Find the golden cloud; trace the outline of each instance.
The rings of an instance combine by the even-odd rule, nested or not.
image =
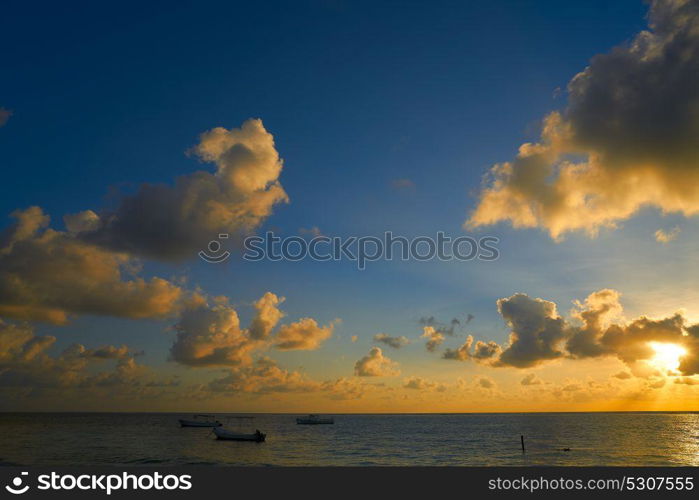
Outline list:
[[[412,377],[404,380],[403,388],[424,391],[432,391],[443,392],[447,390],[447,385],[430,381],[421,377]]]
[[[538,227],[546,230],[556,240],[569,231],[582,230],[594,236],[601,227],[615,227],[618,222],[632,216],[645,206],[657,207],[664,213],[680,213],[689,217],[699,212],[699,113],[699,9],[696,2],[685,0],[654,0],[651,5],[648,31],[642,31],[628,44],[594,57],[587,68],[572,79],[568,86],[568,104],[564,111],[552,113],[545,118],[540,143],[522,145],[514,161],[496,165],[491,169],[477,206],[465,223],[470,229],[507,220],[516,228]]]
[[[317,382],[310,380],[304,375],[296,371],[291,371],[280,368],[275,361],[267,357],[263,357],[258,359],[252,364],[232,370],[228,376],[210,382],[209,389],[215,392],[227,392],[234,393],[241,392],[256,393],[289,392],[309,392],[318,390],[320,386]]]
[[[492,341],[475,343],[470,335],[465,344],[455,350],[449,349],[443,354],[444,359],[471,360],[498,367],[507,366],[522,368],[536,366],[555,359],[578,359],[602,357],[615,357],[627,364],[636,376],[656,376],[670,367],[656,366],[652,363],[659,357],[659,349],[669,345],[670,355],[677,357],[676,373],[689,376],[699,374],[699,325],[689,325],[681,313],[658,319],[654,319],[643,316],[627,322],[616,322],[622,312],[618,291],[606,289],[591,293],[583,303],[577,302],[572,315],[577,324],[558,315],[556,305],[552,302],[518,293],[508,298],[498,300],[498,309],[511,330],[508,341],[503,347]]]
[[[203,161],[215,164],[216,172],[199,171],[178,178],[173,186],[145,184],[133,195],[124,196],[116,210],[98,213],[87,211],[65,217],[66,224],[79,238],[113,251],[162,260],[179,260],[193,257],[220,233],[235,235],[250,232],[270,215],[275,205],[289,200],[278,179],[284,164],[275,148],[273,136],[265,129],[260,119],[249,119],[239,128],[226,129],[218,127],[202,134],[198,145],[191,151]]]
[[[143,279],[135,275],[136,263],[125,254],[112,252],[84,242],[69,233],[48,229],[49,219],[38,206],[12,214],[18,221],[0,237],[0,317],[65,323],[70,315],[85,314],[107,315],[131,318],[162,318],[175,313],[190,296],[179,287],[161,278]]]
[[[326,340],[331,337],[335,326],[335,321],[321,327],[313,318],[303,318],[298,321],[290,324],[282,325],[277,333],[275,347],[280,350],[316,350]]]
[[[367,355],[363,357],[355,363],[354,373],[358,376],[371,377],[396,376],[400,374],[398,367],[398,363],[383,355],[382,350],[378,347],[372,347]]]
[[[76,344],[66,349],[58,356],[51,356],[46,352],[57,340],[52,336],[36,336],[29,325],[7,323],[0,320],[0,409],[9,403],[16,404],[28,398],[52,398],[64,399],[70,395],[86,398],[95,397],[99,391],[106,391],[110,397],[121,395],[155,395],[161,392],[159,388],[178,385],[175,379],[160,379],[154,376],[149,369],[135,362],[135,353],[127,346],[115,346],[107,345],[95,348],[89,348]],[[112,369],[95,371],[96,364],[106,363],[110,360],[116,363]]]
[[[332,399],[344,400],[361,398],[371,387],[356,378],[342,378],[320,382],[316,381],[297,371],[292,371],[280,368],[276,362],[267,356],[258,359],[250,365],[233,368],[229,374],[224,377],[216,379],[209,383],[208,390],[214,393],[247,393],[256,395],[274,393],[303,393],[314,392],[323,393]]]
[[[423,333],[421,337],[428,339],[425,345],[427,350],[431,352],[435,351],[438,346],[442,344],[445,338],[444,335],[432,326],[423,326]]]
[[[176,338],[170,350],[170,359],[179,363],[190,366],[232,366],[242,364],[247,364],[251,363],[250,353],[262,343],[251,338],[249,330],[240,328],[240,320],[235,309],[224,303],[215,305],[202,304],[182,312],[177,323],[174,327],[177,333]]]
[[[339,319],[320,327],[314,318],[303,318],[293,323],[281,325],[275,336],[271,333],[285,314],[277,306],[286,299],[268,291],[259,300],[254,303],[255,313],[247,329],[241,328],[237,311],[228,304],[225,297],[216,297],[211,305],[204,302],[183,310],[175,327],[177,335],[170,352],[170,360],[190,366],[225,366],[248,365],[252,362],[251,354],[256,351],[260,352],[275,347],[279,350],[313,350],[318,348],[326,339],[330,338]]]
[[[286,299],[270,292],[266,292],[254,305],[257,312],[252,321],[249,328],[249,334],[251,339],[258,340],[263,340],[269,337],[269,335],[283,317],[284,313],[277,307]]]

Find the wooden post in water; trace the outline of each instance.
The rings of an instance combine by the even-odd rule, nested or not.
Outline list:
[[[522,452],[525,453],[525,452],[524,436],[523,435],[519,436],[521,437],[521,442]]]

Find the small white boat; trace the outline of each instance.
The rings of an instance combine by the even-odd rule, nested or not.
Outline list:
[[[265,442],[266,434],[256,430],[255,433],[251,434],[240,433],[227,430],[221,427],[215,427],[213,431],[219,441],[220,440],[246,441]]]
[[[308,425],[329,424],[334,424],[334,419],[331,417],[320,417],[319,415],[311,414],[306,417],[301,417],[296,419],[296,423],[302,425]]]
[[[217,420],[215,416],[211,415],[194,415],[192,420],[183,419],[179,419],[179,422],[182,427],[220,427],[222,424]]]

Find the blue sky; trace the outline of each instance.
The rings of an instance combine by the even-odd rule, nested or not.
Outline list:
[[[5,107],[16,111],[1,139],[7,167],[22,189],[4,195],[1,204],[4,213],[39,199],[50,213],[63,213],[101,204],[110,186],[172,180],[173,176],[191,171],[193,164],[182,153],[196,142],[198,134],[214,126],[236,126],[249,117],[263,117],[287,163],[283,180],[295,203],[276,214],[276,225],[339,225],[339,229],[367,223],[356,207],[367,202],[380,205],[391,178],[409,177],[421,186],[415,213],[435,214],[429,207],[438,199],[458,226],[467,207],[464,194],[478,185],[480,175],[490,164],[510,157],[523,138],[533,138],[543,111],[558,107],[553,93],[583,67],[591,56],[634,35],[644,24],[644,6],[635,1],[621,2],[544,3],[500,2],[492,6],[457,2],[449,4],[308,2],[244,5],[228,2],[206,4],[184,3],[176,8],[162,4],[84,4],[78,9],[46,4],[40,8],[14,3],[4,9],[13,20],[0,34],[5,51],[1,87]]]
[[[39,204],[60,229],[62,215],[116,204],[115,191],[132,192],[143,182],[171,183],[175,177],[206,167],[187,153],[202,132],[217,126],[232,128],[255,116],[262,119],[285,163],[280,179],[291,201],[277,207],[263,226],[288,236],[315,225],[327,235],[380,234],[388,230],[408,236],[464,233],[462,225],[475,206],[484,173],[496,162],[511,160],[522,142],[538,140],[541,121],[547,112],[565,107],[567,82],[587,65],[591,57],[630,39],[646,26],[646,5],[639,1],[529,2],[354,2],[337,0],[257,3],[220,2],[23,4],[18,1],[4,6],[0,45],[3,49],[0,105],[14,113],[0,133],[4,184],[0,213]],[[353,263],[243,263],[237,259],[219,267],[193,260],[177,264],[146,262],[144,275],[187,276],[189,285],[229,297],[247,324],[253,302],[269,290],[288,298],[283,307],[291,320],[310,315],[322,323],[342,318],[320,361],[300,351],[278,354],[280,362],[342,376],[369,347],[375,332],[418,337],[420,317],[433,315],[444,321],[472,314],[476,317],[462,332],[504,342],[509,332],[495,308],[495,300],[519,292],[556,301],[563,313],[594,290],[611,286],[628,295],[627,310],[635,314],[654,306],[661,315],[677,307],[676,300],[643,300],[639,292],[650,286],[676,287],[678,274],[684,290],[691,289],[694,242],[678,240],[668,265],[667,248],[652,240],[655,229],[694,222],[660,216],[653,208],[614,231],[603,230],[596,240],[576,232],[557,244],[541,229],[515,230],[505,223],[476,231],[501,238],[499,262],[374,263],[359,273]],[[147,363],[174,371],[165,358],[171,338],[167,322],[86,316],[74,319],[69,327],[37,324],[37,331],[58,336],[58,347],[74,342],[91,343],[98,330],[100,342],[132,344],[145,351]],[[420,341],[402,354],[402,364],[442,363],[437,356],[427,361]],[[416,188],[404,190],[391,187],[396,179],[410,179]],[[625,268],[628,252],[633,253],[633,271]]]

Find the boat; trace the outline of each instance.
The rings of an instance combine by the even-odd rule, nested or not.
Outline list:
[[[334,419],[331,417],[320,417],[319,415],[311,414],[306,417],[301,417],[296,419],[296,423],[302,425],[308,425],[329,424],[334,424]]]
[[[255,433],[249,434],[235,432],[225,429],[221,427],[215,427],[213,431],[219,441],[220,440],[245,441],[264,442],[266,438],[266,434],[256,430]]]
[[[204,415],[201,414],[193,416],[193,420],[179,419],[180,427],[220,427],[222,424],[217,420],[215,416],[211,415]]]

